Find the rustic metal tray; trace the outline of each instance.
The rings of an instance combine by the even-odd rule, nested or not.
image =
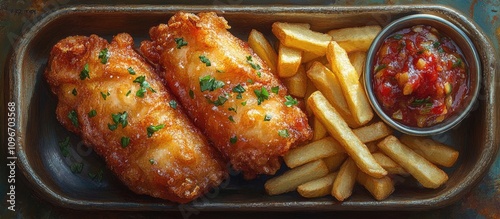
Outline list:
[[[274,211],[307,210],[415,210],[436,208],[451,204],[459,199],[478,183],[492,163],[499,146],[498,115],[499,107],[495,102],[498,98],[499,77],[495,75],[496,55],[487,37],[471,20],[454,10],[443,6],[425,5],[404,6],[375,6],[353,7],[318,6],[309,7],[267,6],[239,6],[233,7],[203,6],[79,6],[60,9],[46,16],[21,38],[13,52],[8,76],[10,81],[9,96],[17,102],[16,110],[19,114],[17,128],[20,139],[17,149],[18,165],[37,194],[41,197],[59,206],[77,209],[130,210],[180,210],[185,212],[204,210],[259,210]],[[59,40],[71,35],[82,35],[97,34],[108,39],[120,32],[130,33],[136,39],[136,47],[141,40],[148,38],[148,28],[160,23],[164,23],[177,11],[197,12],[204,11],[215,11],[226,18],[232,27],[230,31],[245,40],[252,28],[262,31],[272,39],[270,27],[274,21],[305,22],[312,24],[312,30],[325,31],[334,28],[375,24],[385,25],[391,21],[405,15],[417,13],[428,13],[440,16],[463,28],[478,49],[484,71],[482,88],[477,106],[457,128],[433,138],[451,145],[461,152],[455,167],[445,169],[450,178],[445,185],[437,189],[424,189],[411,179],[399,181],[395,191],[387,200],[375,201],[362,187],[356,187],[352,197],[343,202],[337,202],[331,197],[304,199],[294,192],[277,196],[266,196],[263,186],[266,176],[247,182],[237,173],[232,173],[231,178],[205,196],[185,205],[179,205],[163,200],[135,194],[122,185],[105,167],[103,160],[79,142],[79,138],[66,131],[55,119],[56,98],[51,94],[42,76],[52,46]],[[71,146],[65,147],[68,153],[65,158],[59,144],[69,135]],[[84,163],[80,173],[71,172],[74,163]]]

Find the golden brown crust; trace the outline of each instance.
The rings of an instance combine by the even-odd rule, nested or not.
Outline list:
[[[118,34],[109,45],[106,40],[94,35],[69,37],[60,41],[53,47],[45,76],[52,91],[58,97],[57,118],[64,127],[80,135],[85,143],[90,146],[100,155],[104,157],[109,168],[134,192],[183,203],[189,202],[220,183],[227,175],[224,163],[216,151],[209,146],[206,139],[184,114],[180,103],[176,109],[169,106],[169,102],[174,99],[149,64],[133,50],[133,40],[129,34]],[[143,98],[136,96],[136,92],[140,89],[140,84],[132,81],[142,75],[154,91],[147,88]],[[111,115],[127,112],[127,124],[119,123],[113,132],[108,126],[116,124]],[[99,54],[104,48],[108,49],[109,58],[106,64],[100,63]],[[148,137],[147,127],[161,124],[165,126]],[[80,79],[80,74],[86,63],[89,68],[89,78]],[[73,109],[76,113],[78,125],[74,124],[67,116]],[[130,138],[130,143],[124,148],[121,142],[122,137]],[[88,115],[93,109],[97,112],[93,118]],[[135,71],[135,75],[128,73],[129,66]],[[75,89],[76,95],[72,94]]]
[[[141,51],[150,61],[158,64],[165,69],[164,79],[171,90],[178,98],[195,124],[200,128],[219,150],[231,163],[236,170],[242,170],[247,178],[252,178],[259,174],[274,174],[280,167],[280,158],[292,147],[311,138],[312,133],[304,113],[296,106],[288,107],[284,104],[287,90],[261,59],[249,48],[248,44],[240,40],[227,31],[229,27],[225,19],[213,13],[201,13],[197,15],[179,12],[169,20],[168,25],[164,24],[151,28],[150,33],[151,41],[142,42]],[[224,82],[224,86],[212,91],[201,91],[200,78],[206,76]],[[268,91],[270,97],[259,104],[254,90],[262,91],[262,87]],[[245,90],[238,99],[238,93],[232,90],[238,85],[244,86]],[[213,103],[220,97],[224,97],[228,100],[221,105]],[[182,39],[188,44],[178,48],[176,40]],[[283,137],[278,134],[284,130],[288,131],[288,137]],[[210,66],[203,62],[201,56],[210,60]],[[278,95],[271,91],[273,87],[279,87]],[[270,121],[265,121],[266,114],[271,117]],[[236,143],[231,143],[231,139],[237,138]]]

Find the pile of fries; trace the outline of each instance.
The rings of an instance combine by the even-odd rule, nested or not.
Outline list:
[[[296,190],[301,196],[309,198],[324,196],[330,194],[338,200],[343,201],[350,197],[356,182],[368,190],[376,200],[384,200],[394,191],[393,175],[412,176],[425,188],[437,188],[448,180],[447,174],[437,166],[451,167],[458,159],[458,151],[431,139],[406,135],[402,135],[399,139],[393,136],[393,131],[384,123],[375,118],[360,80],[367,51],[372,41],[381,29],[378,25],[332,30],[325,34],[311,30],[309,24],[276,22],[272,26],[272,31],[278,40],[277,53],[262,33],[256,30],[251,31],[248,41],[251,47],[284,82],[291,94],[304,101],[314,132],[314,136],[311,142],[291,150],[283,158],[290,170],[265,182],[265,189],[269,195],[276,195]]]

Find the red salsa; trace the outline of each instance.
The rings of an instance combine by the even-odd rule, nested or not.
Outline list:
[[[376,57],[372,82],[375,94],[385,113],[389,116],[403,124],[416,127],[428,127],[441,122],[461,107],[463,100],[468,94],[468,77],[465,60],[458,46],[449,38],[440,33],[434,28],[430,26],[418,25],[410,28],[403,29],[386,38],[379,50]]]

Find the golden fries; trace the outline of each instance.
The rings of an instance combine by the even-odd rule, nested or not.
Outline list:
[[[331,71],[322,64],[318,62],[314,62],[307,72],[307,76],[313,83],[317,87],[340,114],[350,127],[358,127],[360,124],[355,121],[348,106],[341,87],[337,78]]]
[[[360,141],[364,143],[373,141],[381,139],[391,134],[392,134],[392,130],[383,122],[377,122],[370,125],[355,129],[352,130],[357,137],[358,137]]]
[[[325,176],[320,178],[303,184],[299,186],[298,186],[297,190],[300,195],[307,198],[321,197],[330,194],[332,187],[334,181],[338,173],[336,171],[335,173],[331,173]]]
[[[345,153],[340,153],[324,158],[323,159],[323,160],[325,163],[330,172],[336,171],[343,163],[346,159],[349,156]]]
[[[406,145],[411,148],[417,153],[428,160],[432,163],[447,167],[451,167],[455,163],[459,156],[459,152],[445,145],[428,138],[419,137],[406,135],[400,137],[400,141]]]
[[[364,71],[364,66],[366,58],[366,52],[362,52],[358,51],[359,52],[353,52],[348,54],[349,59],[356,71],[358,75],[358,78],[360,78]]]
[[[372,195],[375,199],[380,201],[386,198],[391,194],[393,193],[394,189],[394,185],[391,179],[387,176],[384,177],[379,179],[371,177],[363,172],[359,171],[356,180],[359,184],[363,185]]]
[[[355,162],[349,157],[342,165],[339,171],[337,176],[334,181],[331,193],[337,200],[342,201],[346,199],[351,196],[353,187],[356,180],[358,169]]]
[[[292,76],[287,78],[283,78],[283,80],[282,80],[284,84],[287,88],[288,89],[288,93],[294,96],[302,98],[305,96],[307,89],[307,76],[305,71],[303,65],[300,65],[298,69],[296,74]]]
[[[290,77],[295,75],[301,63],[302,52],[299,50],[285,46],[281,43],[278,50],[278,58],[277,71],[279,76],[282,77]]]
[[[331,65],[332,70],[336,75],[338,79],[346,99],[347,103],[355,121],[361,125],[365,124],[370,121],[373,117],[372,109],[369,103],[365,93],[358,79],[358,75],[349,60],[346,52],[334,41],[329,44],[327,51],[327,57]]]
[[[362,171],[376,178],[380,178],[386,175],[387,171],[382,168],[375,160],[367,148],[355,135],[338,113],[331,105],[328,101],[322,94],[320,91],[315,91],[307,100],[307,102],[311,108],[316,118],[321,121],[331,136],[337,140],[356,163],[360,169]]]
[[[306,145],[299,147],[293,149],[288,152],[283,158],[285,162],[288,167],[293,168],[312,161],[320,159],[340,153],[344,153],[345,152],[342,146],[334,139],[330,137],[327,137],[320,140],[312,142]]]
[[[374,25],[372,26],[355,27],[332,30],[327,33],[332,36],[332,40],[336,41],[342,48],[348,52],[359,51],[367,51],[371,44],[373,40],[381,30],[381,26]]]
[[[312,141],[316,141],[321,139],[327,136],[327,131],[321,122],[315,118],[313,120],[312,130],[313,128],[313,137]]]
[[[381,150],[388,156],[400,165],[421,183],[424,187],[429,188],[437,188],[447,181],[448,177],[446,173],[431,163],[408,147],[400,142],[396,137],[390,135],[378,144],[380,150]]]
[[[253,50],[270,68],[272,72],[276,74],[277,73],[276,69],[278,57],[277,54],[271,45],[261,32],[258,31],[254,29],[252,29],[249,35],[248,39],[248,43],[249,45]]]
[[[313,31],[300,25],[294,24],[292,23],[276,22],[272,24],[272,31],[282,44],[286,46],[314,53],[320,56],[324,55],[329,42],[330,42],[332,37],[330,35]]]
[[[264,185],[266,192],[270,195],[276,195],[295,190],[299,185],[324,176],[328,174],[328,169],[325,164],[321,159],[316,161],[312,162],[296,168],[290,170],[281,175],[268,180]]]
[[[396,174],[404,176],[410,175],[409,174],[405,169],[395,162],[390,158],[384,154],[380,152],[378,152],[372,154],[376,161],[390,174]]]

